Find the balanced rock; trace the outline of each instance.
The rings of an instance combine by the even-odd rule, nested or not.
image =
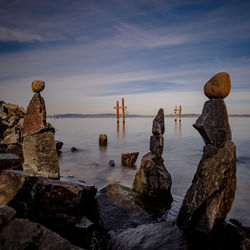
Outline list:
[[[59,165],[57,156],[55,143],[53,134],[50,132],[46,132],[37,134],[30,135],[24,136],[23,147],[23,153],[24,161],[23,168],[25,174],[33,176],[40,176],[48,178],[57,179],[59,178]]]
[[[161,156],[163,152],[164,142],[164,137],[161,135],[154,135],[150,137],[150,151],[155,155],[158,157],[162,157]]]
[[[132,153],[124,154],[123,153],[121,158],[122,164],[123,166],[132,167],[134,167],[134,165],[138,157],[139,153],[140,152],[134,152]]]
[[[100,134],[99,137],[99,146],[107,146],[108,138],[107,140],[107,135],[105,134]]]
[[[32,98],[28,106],[26,114],[24,120],[24,131],[25,135],[30,135],[38,133],[42,130],[46,129],[46,112],[44,99],[42,97],[39,93],[35,93]]]
[[[214,76],[205,84],[204,89],[204,93],[209,99],[216,98],[220,98],[222,99],[228,96],[229,93],[231,88],[231,83],[229,74],[225,72],[220,72]]]
[[[45,87],[45,82],[40,80],[36,80],[32,82],[32,91],[34,92],[38,92],[38,93],[42,91]]]
[[[162,134],[163,135],[165,131],[164,118],[164,111],[163,109],[159,109],[158,113],[153,121],[152,132],[154,135],[158,135]]]
[[[231,133],[230,126],[228,121],[228,117],[226,105],[225,106],[224,100],[220,99],[212,99],[208,101],[204,104],[204,105],[201,116],[197,119],[196,123],[193,125],[198,131],[201,135],[206,145],[210,144],[219,147],[223,147],[226,141],[231,140]]]
[[[223,148],[218,149],[210,144],[204,147],[204,152],[199,164],[191,186],[187,192],[178,216],[177,222],[179,227],[186,231],[192,229],[206,233],[210,232],[216,223],[225,219],[232,205],[236,188],[236,149],[234,143],[231,141],[227,141]]]
[[[140,168],[136,174],[133,184],[133,190],[142,195],[146,197],[149,197],[162,202],[170,204],[173,200],[171,193],[171,188],[172,182],[171,177],[165,167],[163,163],[163,159],[158,157],[151,153],[148,153],[142,157]]]

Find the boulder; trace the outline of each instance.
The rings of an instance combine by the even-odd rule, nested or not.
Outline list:
[[[150,137],[150,149],[151,153],[157,156],[157,157],[161,157],[162,153],[163,153],[164,143],[164,137],[161,135],[154,135]]]
[[[18,143],[20,141],[20,137],[18,133],[17,134],[14,126],[13,128],[9,128],[4,131],[3,136],[3,143],[6,144],[11,144]]]
[[[163,135],[165,131],[164,118],[164,111],[163,109],[159,109],[158,113],[153,121],[152,132],[154,135],[158,135],[162,134]]]
[[[107,136],[106,134],[105,134],[100,134],[99,137],[99,146],[107,146],[107,141],[108,143]]]
[[[47,129],[46,122],[46,112],[44,99],[42,97],[39,93],[35,93],[32,98],[28,106],[26,114],[24,118],[24,131],[25,135],[32,135],[38,133],[43,130]]]
[[[222,99],[226,97],[227,97],[230,92],[231,87],[231,83],[229,74],[225,72],[220,72],[214,76],[205,84],[204,89],[204,93],[209,99],[218,98]]]
[[[22,169],[21,160],[17,155],[9,153],[0,153],[0,170],[9,169]]]
[[[132,153],[122,154],[121,161],[123,166],[130,167],[135,167],[135,165],[134,165],[138,157],[139,153],[140,152],[134,152]]]
[[[32,82],[32,91],[34,92],[38,92],[38,93],[42,91],[45,87],[45,82],[40,80],[36,80]]]
[[[33,176],[38,176],[55,179],[58,179],[60,175],[59,168],[58,158],[57,157],[55,143],[53,134],[50,132],[43,132],[45,133],[34,134],[25,136],[23,142],[23,152],[24,160],[23,169],[25,174]]]
[[[0,204],[0,233],[4,227],[13,219],[16,213],[16,211],[12,208],[8,206],[1,206]]]
[[[14,104],[9,103],[5,103],[1,105],[0,110],[0,117],[3,119],[8,119],[13,116],[16,116],[20,118],[23,118],[25,114],[25,110],[21,106]]]
[[[234,143],[231,141],[227,141],[223,147],[219,149],[209,144],[204,147],[204,151],[193,180],[191,186],[187,192],[178,216],[178,226],[185,231],[192,229],[205,233],[209,233],[216,224],[216,223],[225,219],[233,203],[236,186],[236,149]]]
[[[49,230],[43,226],[37,223],[31,222],[29,220],[18,218],[20,219],[15,219],[8,223],[6,227],[2,231],[0,234],[0,249],[5,250],[13,249],[11,250],[27,249],[48,250],[46,249],[55,250],[59,249],[66,250],[80,250],[81,248],[75,246],[55,233]]]
[[[231,133],[230,126],[228,121],[228,117],[226,105],[225,106],[224,100],[220,99],[212,99],[208,101],[204,104],[204,105],[201,116],[197,119],[196,123],[193,125],[198,131],[201,135],[206,145],[210,144],[219,147],[223,147],[226,141],[231,140]]]
[[[143,156],[140,167],[135,177],[133,184],[133,190],[143,196],[148,197],[166,204],[168,206],[170,205],[173,199],[171,193],[171,188],[172,182],[171,177],[165,167],[163,163],[164,160],[155,156],[155,155],[151,153],[147,153],[147,154]]]

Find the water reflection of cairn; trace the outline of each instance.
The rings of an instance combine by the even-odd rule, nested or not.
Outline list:
[[[133,185],[133,190],[145,197],[147,197],[165,204],[170,205],[173,200],[171,193],[171,188],[172,182],[171,177],[169,173],[166,169],[163,163],[164,161],[162,157],[163,150],[164,144],[164,139],[163,135],[165,131],[164,118],[164,113],[163,109],[159,109],[158,113],[153,122],[152,132],[153,134],[150,138],[150,152],[143,156],[141,162],[140,168],[136,174]]]
[[[204,88],[204,93],[210,100],[205,103],[203,109],[201,116],[197,120],[193,127],[198,130],[205,143],[203,154],[192,182],[192,184],[187,192],[178,216],[177,222],[178,226],[186,232],[189,232],[193,230],[205,233],[210,233],[214,226],[225,219],[233,203],[236,186],[236,149],[234,144],[231,139],[231,133],[226,106],[223,99],[229,94],[231,85],[229,75],[223,72],[216,75],[207,82]]]
[[[58,179],[60,175],[59,171],[59,167],[55,143],[54,139],[53,130],[46,121],[46,111],[45,104],[44,100],[40,94],[40,92],[44,89],[45,85],[44,81],[37,80],[32,83],[32,89],[35,93],[32,98],[27,108],[27,111],[24,118],[24,129],[23,152],[24,160],[23,169],[25,174],[33,176],[40,176],[48,178]]]

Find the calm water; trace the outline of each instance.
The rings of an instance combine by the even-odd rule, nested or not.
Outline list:
[[[109,183],[119,183],[131,187],[136,172],[140,164],[141,157],[149,151],[149,141],[151,133],[153,118],[128,118],[124,129],[121,123],[118,130],[115,119],[109,118],[104,119],[102,118],[77,118],[75,119],[67,119],[49,120],[56,129],[56,139],[65,142],[59,159],[61,171],[61,175],[71,175],[83,180],[88,184],[94,185],[99,189],[105,186]],[[172,118],[167,118],[165,121],[166,128],[165,137],[165,143],[163,156],[165,165],[172,177],[172,193],[182,196],[184,196],[192,181],[195,172],[202,154],[202,149],[204,145],[202,138],[192,126],[197,118],[183,118],[181,126],[175,124]],[[250,226],[250,152],[250,118],[231,118],[230,122],[234,141],[237,148],[237,189],[234,204],[228,216],[238,219]],[[138,151],[139,155],[136,169],[131,169],[121,166],[121,154]],[[99,148],[98,139],[100,133],[106,133],[108,136],[108,147],[105,149]],[[79,151],[74,153],[70,151],[72,146],[78,147]],[[115,160],[115,167],[109,167],[109,160]]]

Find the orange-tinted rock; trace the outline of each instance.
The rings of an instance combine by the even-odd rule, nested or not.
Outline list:
[[[228,96],[229,93],[231,88],[231,83],[229,74],[225,72],[220,72],[214,76],[205,84],[204,89],[204,94],[210,99],[214,98],[218,98],[223,99]]]
[[[32,91],[35,92],[41,92],[45,87],[45,82],[40,80],[36,80],[32,82]]]
[[[134,167],[134,165],[138,157],[139,153],[140,152],[134,152],[132,153],[124,154],[123,153],[121,158],[122,164],[123,166],[132,167]]]
[[[26,114],[24,120],[24,134],[26,135],[30,135],[35,134],[46,128],[46,113],[45,104],[44,100],[39,93],[35,93],[32,98],[28,106]]]
[[[99,146],[107,146],[107,135],[105,134],[100,134],[99,137]]]

